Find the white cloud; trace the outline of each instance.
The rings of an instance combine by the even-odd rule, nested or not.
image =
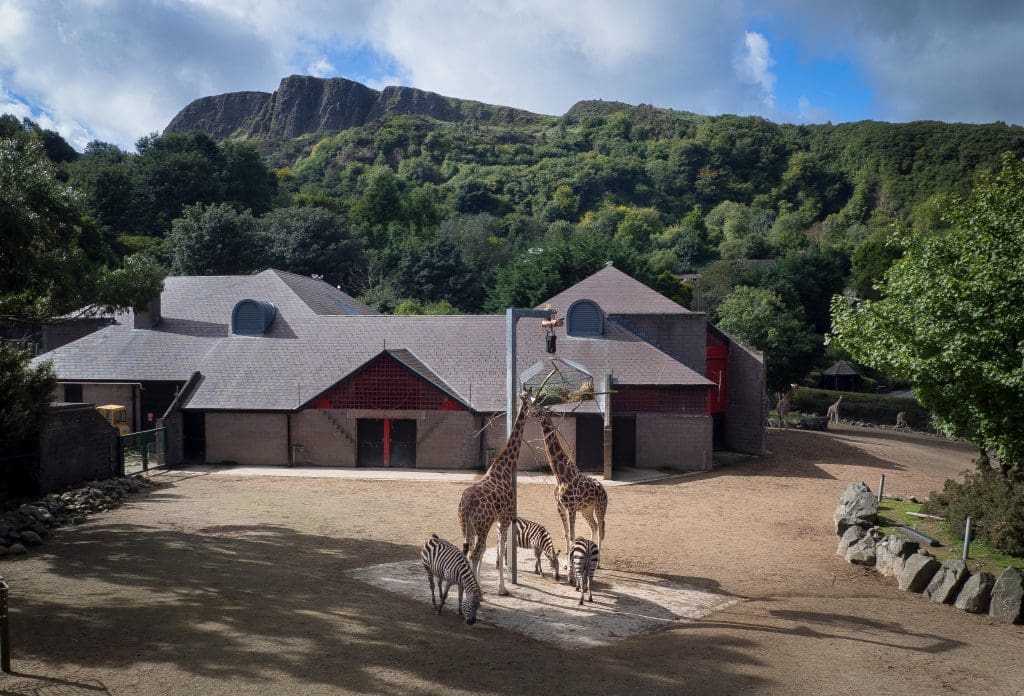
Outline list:
[[[77,146],[94,137],[129,146],[141,135],[162,129],[178,110],[197,97],[237,90],[273,90],[281,78],[292,73],[334,74],[362,78],[375,88],[396,82],[455,96],[558,114],[580,99],[598,98],[647,103],[711,114],[725,112],[775,114],[776,83],[787,78],[775,64],[766,34],[750,30],[752,16],[782,25],[808,58],[842,55],[858,62],[877,96],[879,117],[1022,120],[1024,92],[1008,81],[1023,60],[1024,4],[975,6],[949,2],[867,0],[863,3],[822,3],[818,0],[779,0],[775,11],[745,0],[636,0],[626,8],[617,0],[493,0],[459,4],[438,0],[93,0],[71,3],[0,0],[0,78],[8,91],[56,124]],[[385,59],[372,76],[341,60],[347,51],[366,46]],[[816,120],[819,106],[806,105],[806,120]]]
[[[748,83],[759,85],[763,91],[765,105],[770,109],[774,109],[776,76],[771,69],[775,63],[770,54],[770,46],[768,40],[761,34],[757,32],[746,32],[744,39],[745,52],[737,57],[734,63],[737,74],[740,79]]]
[[[309,64],[307,68],[307,73],[317,77],[326,77],[333,76],[336,70],[335,66],[328,61],[325,57],[321,57]]]
[[[806,95],[801,95],[798,99],[796,119],[799,123],[821,123],[830,122],[838,119],[837,115],[830,109],[820,107],[812,104]]]

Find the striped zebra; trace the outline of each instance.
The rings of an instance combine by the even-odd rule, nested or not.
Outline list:
[[[589,593],[589,601],[593,602],[592,588],[593,576],[599,562],[599,548],[593,541],[577,535],[570,548],[569,555],[569,584],[574,584],[581,593],[579,605],[583,605],[584,599],[584,594]]]
[[[543,554],[548,560],[556,581],[560,580],[559,557],[559,552],[554,546],[551,538],[545,527],[539,524],[523,518],[516,518],[516,542],[518,547],[533,550],[535,557],[535,573],[544,578],[541,558]],[[507,556],[507,547],[501,550]]]
[[[421,555],[421,559],[427,574],[431,592],[432,605],[440,615],[450,589],[453,584],[458,585],[459,597],[458,615],[464,616],[467,625],[473,625],[476,620],[476,614],[481,602],[482,592],[468,561],[463,552],[449,542],[442,539],[435,533],[424,545]],[[440,605],[436,602],[434,592],[434,579],[436,575],[438,582],[438,593],[440,597]]]

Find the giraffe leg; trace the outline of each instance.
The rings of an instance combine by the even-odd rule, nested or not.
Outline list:
[[[567,510],[568,526],[568,536],[569,540],[567,543],[567,548],[571,548],[571,544],[575,537],[575,530],[576,510]],[[570,581],[571,583],[575,576],[574,565],[570,562],[569,569]]]
[[[505,586],[504,558],[501,550],[506,548],[508,524],[505,520],[499,520],[498,525],[498,543],[499,547],[498,552],[498,569],[499,585],[498,592],[499,596],[507,596],[509,593]]]
[[[568,512],[559,503],[558,510],[563,527],[565,542],[565,550],[567,565],[567,572],[571,573],[571,561],[569,558],[569,552],[571,548],[571,544],[568,519]]]
[[[471,567],[479,584],[480,581],[480,568],[482,557],[484,553],[486,542],[486,535],[477,533],[474,538],[472,547],[469,555]]]

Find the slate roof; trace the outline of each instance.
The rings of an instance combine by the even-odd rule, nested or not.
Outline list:
[[[860,372],[843,360],[839,360],[831,366],[823,371],[822,375],[831,376],[849,376],[860,375]]]
[[[318,313],[342,293],[317,287],[296,276],[287,279],[278,271],[265,271],[254,276],[169,278],[161,301],[164,319],[155,329],[132,329],[131,324],[110,326],[36,359],[52,360],[60,381],[184,381],[196,370],[203,376],[182,407],[188,410],[296,410],[386,349],[422,376],[480,413],[505,410],[505,317],[500,315],[418,316]],[[602,338],[571,338],[558,328],[558,356],[579,364],[597,378],[612,371],[616,384],[709,386],[713,383],[624,328],[609,322]],[[234,303],[245,298],[273,301],[279,312],[264,336],[229,336],[227,327]],[[518,328],[518,374],[545,357],[544,331],[536,319],[522,319]]]
[[[612,266],[608,266],[539,305],[539,309],[550,303],[563,318],[567,309],[575,301],[581,299],[590,299],[597,303],[606,314],[688,314],[689,310],[669,299],[623,272]]]

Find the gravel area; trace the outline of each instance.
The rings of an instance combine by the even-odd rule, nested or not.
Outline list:
[[[895,582],[836,558],[831,513],[848,482],[864,480],[873,487],[885,472],[887,492],[924,496],[970,464],[971,448],[929,437],[841,426],[833,432],[771,431],[768,457],[736,463],[705,474],[611,488],[603,569],[722,596],[737,602],[697,620],[594,647],[565,646],[485,622],[468,627],[450,610],[439,617],[431,611],[425,581],[422,598],[404,597],[349,575],[371,565],[413,562],[430,532],[458,539],[457,503],[465,483],[231,476],[184,472],[158,475],[169,484],[58,532],[27,555],[0,560],[10,591],[13,674],[0,678],[0,692],[44,694],[376,694],[453,693],[844,694],[866,690],[873,694],[1024,694],[1024,627],[999,624],[897,591]],[[551,488],[531,485],[520,488],[520,512],[558,532]],[[495,590],[485,585],[483,616]]]

